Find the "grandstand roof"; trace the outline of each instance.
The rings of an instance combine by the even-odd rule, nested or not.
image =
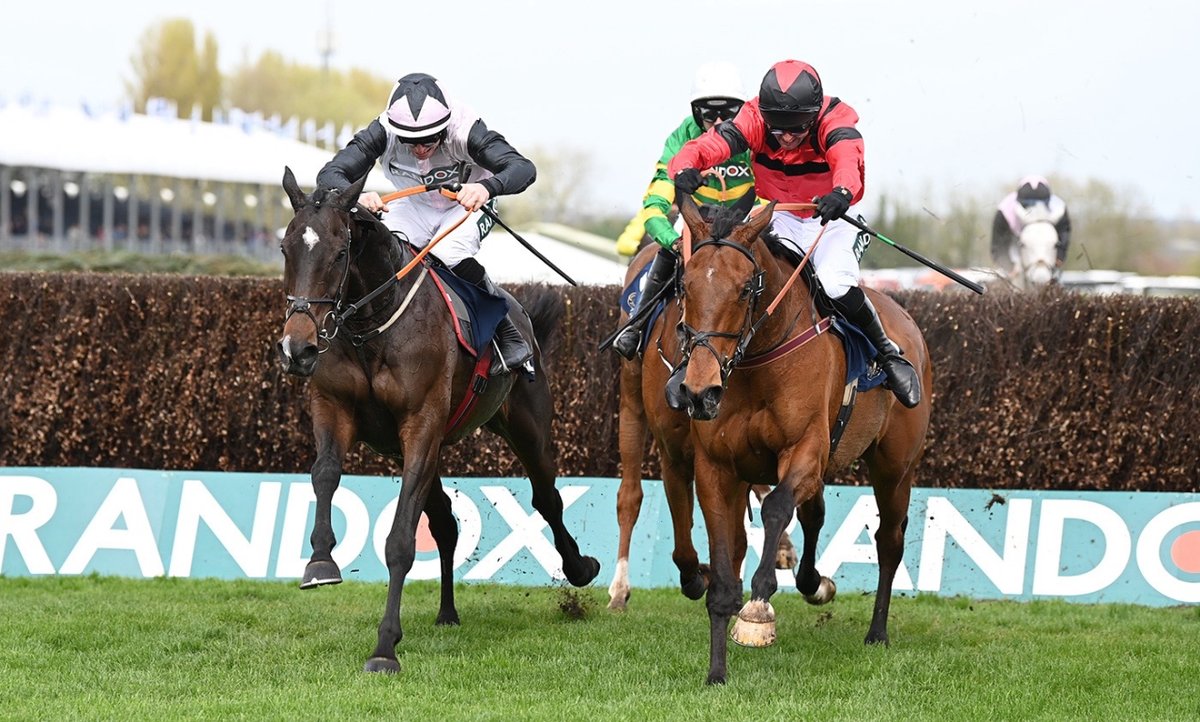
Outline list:
[[[90,113],[84,108],[9,103],[0,107],[0,164],[92,173],[121,173],[269,185],[279,185],[285,165],[291,167],[302,186],[313,187],[318,170],[332,157],[332,152],[254,125],[215,124],[176,118],[114,112]],[[392,189],[377,167],[373,169],[367,187],[378,190]]]

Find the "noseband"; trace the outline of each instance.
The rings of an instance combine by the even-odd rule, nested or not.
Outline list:
[[[753,320],[753,316],[757,302],[765,287],[765,273],[750,250],[739,244],[723,239],[710,239],[696,245],[692,250],[693,257],[698,250],[706,246],[727,247],[734,249],[743,254],[754,265],[754,271],[743,287],[739,295],[739,300],[748,300],[746,311],[741,330],[736,333],[716,331],[697,331],[684,322],[682,312],[678,326],[683,349],[680,365],[686,364],[697,347],[702,347],[708,350],[718,362],[722,389],[726,386],[729,375],[744,355],[757,327]],[[711,340],[717,338],[737,339],[737,344],[734,353],[727,358],[713,346]]]

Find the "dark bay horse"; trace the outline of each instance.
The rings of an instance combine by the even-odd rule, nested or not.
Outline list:
[[[817,539],[824,520],[823,488],[827,479],[859,458],[865,461],[879,511],[879,527],[875,536],[880,570],[873,614],[865,642],[886,644],[892,582],[900,562],[914,472],[923,453],[931,411],[932,371],[928,350],[914,320],[891,298],[867,289],[887,331],[919,373],[925,394],[917,406],[907,410],[882,386],[860,394],[837,448],[831,455],[831,433],[847,387],[847,361],[837,337],[826,332],[767,363],[741,363],[762,358],[818,324],[811,295],[803,282],[784,290],[792,269],[774,256],[760,234],[769,226],[775,203],[745,223],[724,215],[707,224],[686,195],[680,208],[696,244],[682,274],[682,351],[690,358],[681,390],[692,422],[696,491],[708,534],[711,567],[706,601],[711,624],[708,684],[724,683],[727,673],[727,628],[732,615],[739,615],[732,637],[747,646],[764,646],[774,640],[775,616],[769,600],[778,588],[770,559],[762,558],[751,579],[751,600],[744,606],[736,561],[745,545],[742,521],[746,482],[776,485],[763,502],[764,548],[771,548],[797,511],[803,532],[802,558],[796,574],[796,587],[812,604],[831,601],[836,587],[815,568]],[[779,304],[770,315],[765,310],[777,298]]]
[[[600,571],[597,559],[582,554],[563,522],[564,505],[555,484],[556,464],[548,420],[553,417],[553,400],[535,343],[534,382],[506,374],[489,378],[469,411],[459,405],[475,376],[476,360],[460,348],[445,301],[422,265],[371,299],[369,295],[386,284],[413,255],[398,243],[385,225],[356,204],[366,177],[342,191],[319,189],[306,197],[289,169],[284,170],[283,185],[295,213],[280,246],[285,257],[284,283],[290,304],[277,353],[287,372],[308,377],[308,393],[317,453],[311,476],[316,498],[316,515],[311,537],[312,554],[301,583],[302,589],[341,582],[341,573],[331,554],[336,541],[331,522],[331,500],[340,482],[345,454],[360,440],[379,453],[402,459],[403,471],[397,510],[384,548],[389,577],[386,608],[378,629],[378,643],[365,664],[366,671],[398,672],[395,648],[401,639],[400,608],[404,581],[414,562],[416,530],[423,510],[438,548],[441,567],[441,598],[437,624],[458,624],[453,593],[453,554],[459,531],[438,471],[441,447],[483,425],[506,440],[526,470],[533,488],[532,504],[550,526],[567,581],[576,586],[586,586]],[[512,318],[527,338],[533,338],[530,319],[517,311]],[[353,303],[363,305],[348,318],[340,318]]]
[[[692,539],[694,509],[693,466],[689,416],[668,407],[663,391],[672,366],[680,360],[678,344],[674,342],[674,329],[680,317],[677,304],[669,303],[650,329],[648,346],[643,356],[621,362],[619,404],[619,448],[622,475],[617,497],[617,510],[619,534],[617,562],[609,589],[609,609],[624,610],[630,597],[629,560],[633,528],[638,520],[643,500],[642,469],[648,433],[653,436],[658,451],[664,489],[672,521],[674,538],[673,560],[681,574],[681,591],[693,600],[703,596],[708,566],[700,563]],[[657,254],[658,245],[652,241],[633,258],[622,287],[626,289]],[[788,534],[782,534],[775,557],[776,567],[783,569],[793,569],[798,558]],[[769,487],[758,485],[751,490],[761,499],[770,491]],[[628,321],[627,314],[621,314],[619,327]],[[740,568],[745,546],[736,566]]]

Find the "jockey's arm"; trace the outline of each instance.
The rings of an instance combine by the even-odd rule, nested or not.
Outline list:
[[[487,128],[482,120],[476,120],[468,135],[467,150],[470,157],[482,167],[493,173],[492,177],[483,179],[476,184],[465,184],[459,194],[459,203],[469,208],[463,201],[465,191],[467,200],[472,201],[478,200],[480,190],[488,195],[479,202],[480,206],[488,200],[501,195],[512,195],[522,192],[532,184],[536,177],[536,168],[530,160],[521,154],[500,134]],[[468,189],[474,185],[478,185],[479,189]]]
[[[334,157],[317,173],[316,186],[338,189],[344,189],[368,173],[374,164],[387,148],[387,133],[376,118],[365,128],[359,131],[345,147],[336,153]]]
[[[1058,239],[1056,247],[1058,264],[1060,268],[1065,263],[1069,246],[1072,229],[1068,212],[1064,206],[1062,216],[1055,225],[1058,235]]]
[[[1016,239],[1005,217],[1002,212],[997,211],[994,217],[992,232],[991,255],[993,262],[996,266],[1008,270],[1011,266],[1010,248]]]

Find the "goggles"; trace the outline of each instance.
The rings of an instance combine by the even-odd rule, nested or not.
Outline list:
[[[703,122],[715,123],[735,117],[743,105],[743,101],[723,98],[712,98],[692,103],[693,112]]]
[[[815,122],[815,117],[805,122],[798,126],[789,128],[769,128],[769,132],[774,136],[778,138],[786,134],[795,135],[803,135],[811,129]]]
[[[446,133],[444,130],[434,135],[421,138],[410,138],[400,137],[399,139],[402,144],[412,146],[420,146],[427,147],[435,145],[445,139]]]

